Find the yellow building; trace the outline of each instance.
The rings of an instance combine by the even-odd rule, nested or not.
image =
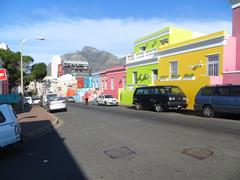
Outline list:
[[[188,109],[193,109],[195,96],[200,88],[207,85],[216,84],[221,84],[223,80],[222,78],[223,56],[224,46],[226,42],[226,36],[224,32],[219,32],[211,34],[179,43],[165,47],[159,47],[158,52],[159,65],[158,72],[158,80],[154,83],[157,85],[176,85],[181,88],[188,98]]]

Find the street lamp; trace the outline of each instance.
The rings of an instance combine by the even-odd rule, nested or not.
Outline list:
[[[21,92],[24,99],[24,91],[23,78],[23,44],[27,41],[31,39],[44,40],[45,40],[45,38],[41,36],[40,36],[33,38],[29,38],[21,40],[20,43],[20,48],[21,62],[21,66],[20,64],[21,68],[20,66],[21,76]],[[24,104],[24,100],[23,101],[23,106]]]

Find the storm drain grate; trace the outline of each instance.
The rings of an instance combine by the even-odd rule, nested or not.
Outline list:
[[[125,146],[122,146],[120,147],[108,150],[103,151],[104,153],[112,159],[117,159],[123,157],[128,156],[132,154],[135,154],[136,152]]]
[[[193,148],[188,148],[183,150],[182,153],[193,157],[201,160],[204,159],[205,159],[213,154],[213,151],[209,150],[210,149],[201,148],[191,147]]]

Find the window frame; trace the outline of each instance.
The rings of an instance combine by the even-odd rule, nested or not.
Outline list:
[[[213,55],[208,55],[206,56],[207,60],[207,75],[210,76],[219,76],[220,70],[220,54],[211,54]],[[217,55],[217,60],[211,59],[210,58],[216,57]],[[210,66],[212,66],[212,70],[209,69],[211,69]],[[217,65],[217,67],[214,66]]]
[[[170,64],[170,76],[171,78],[175,78],[174,75],[178,76],[176,75],[178,75],[178,61],[176,61],[178,60],[169,62]],[[176,64],[176,72],[173,72],[173,68],[172,65],[173,65]]]

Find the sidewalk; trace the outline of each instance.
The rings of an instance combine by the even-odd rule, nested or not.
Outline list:
[[[22,132],[25,140],[26,139],[32,139],[32,138],[41,136],[48,132],[52,131],[56,127],[60,125],[62,123],[57,118],[39,106],[32,106],[34,107],[30,108],[28,112],[24,112],[17,115],[18,117],[19,122],[21,126]]]

